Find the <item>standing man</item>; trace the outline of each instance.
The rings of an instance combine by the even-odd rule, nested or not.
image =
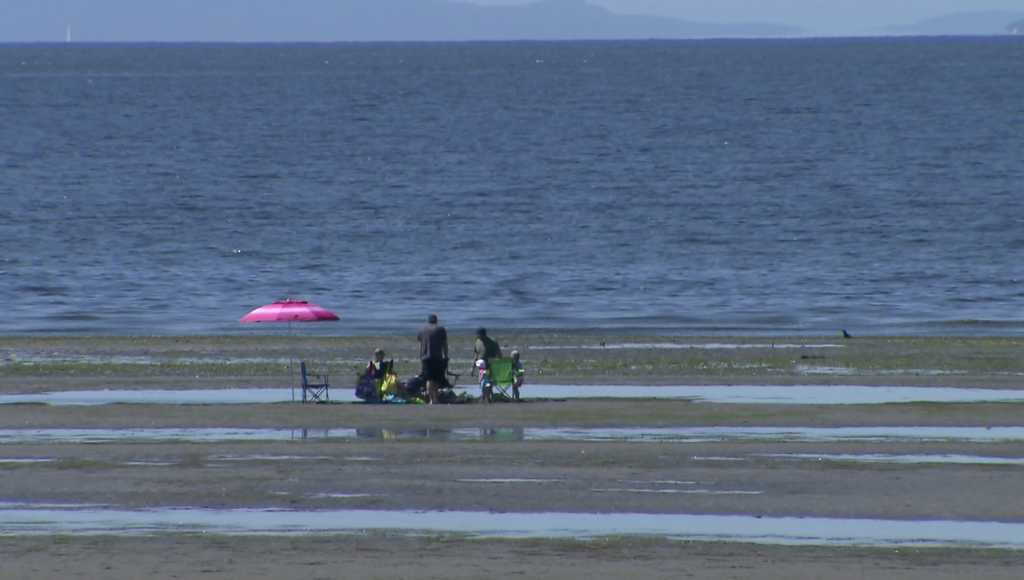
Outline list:
[[[478,361],[484,361],[484,365],[481,369],[490,370],[489,361],[493,358],[500,358],[502,355],[499,343],[488,336],[485,328],[479,327],[477,330],[477,339],[475,342],[474,350],[475,356],[470,374],[478,367]],[[489,383],[487,386],[481,385],[481,394],[484,402],[491,403],[491,389]]]
[[[477,360],[483,359],[485,362],[492,358],[501,358],[502,354],[498,342],[489,337],[485,328],[481,327],[476,329],[477,337],[474,348],[475,355],[474,366]]]
[[[427,381],[429,404],[437,404],[439,386],[446,381],[447,362],[449,357],[447,336],[445,328],[438,324],[438,317],[434,314],[430,314],[426,325],[422,327],[417,336],[419,343],[419,348],[421,363],[421,373]]]

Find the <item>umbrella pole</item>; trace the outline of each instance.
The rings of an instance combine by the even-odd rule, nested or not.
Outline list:
[[[291,320],[288,320],[288,331],[289,353],[290,354],[288,372],[289,376],[289,380],[291,387],[291,394],[292,402],[295,402],[295,380],[293,369],[294,365],[293,360],[293,344],[291,341],[291,334],[290,330]]]

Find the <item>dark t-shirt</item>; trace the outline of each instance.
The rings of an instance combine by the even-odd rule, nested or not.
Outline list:
[[[420,360],[435,359],[444,359],[447,341],[447,335],[444,327],[437,324],[426,324],[419,332],[417,336],[420,348]]]
[[[496,341],[489,337],[485,337],[482,339],[478,338],[476,341],[474,350],[478,359],[488,360],[492,358],[501,358],[501,350],[499,345]]]

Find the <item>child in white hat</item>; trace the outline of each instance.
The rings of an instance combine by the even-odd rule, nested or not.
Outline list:
[[[482,400],[486,403],[490,403],[492,400],[492,383],[485,359],[478,359],[475,364],[478,370],[480,379],[481,395]]]

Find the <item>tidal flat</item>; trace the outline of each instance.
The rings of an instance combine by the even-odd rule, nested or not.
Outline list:
[[[762,384],[853,384],[1014,387],[1024,379],[1024,338],[990,337],[698,337],[543,335],[514,334],[498,338],[506,353],[519,349],[531,381],[547,383],[642,384],[749,384],[755,380]],[[0,337],[0,390],[19,376],[21,388],[47,389],[47,383],[95,386],[106,381],[141,384],[194,382],[216,388],[221,385],[242,384],[249,386],[280,385],[294,380],[298,361],[305,361],[345,381],[359,373],[377,347],[385,349],[401,377],[419,372],[416,338],[374,337],[316,337],[263,335],[259,336]],[[451,337],[451,371],[467,373],[472,359],[472,337]]]
[[[998,533],[1024,523],[1019,493],[1024,440],[1002,434],[1024,427],[1024,402],[912,402],[844,405],[704,402],[682,398],[551,398],[530,385],[741,385],[835,387],[846,385],[1024,390],[1024,339],[979,337],[695,338],[514,335],[500,338],[504,350],[520,349],[528,372],[523,404],[399,405],[268,403],[234,404],[119,403],[90,405],[0,404],[0,528],[5,574],[37,578],[167,578],[213,573],[222,578],[337,577],[382,578],[677,578],[683,575],[706,578],[1015,578],[1024,562],[1024,549]],[[0,337],[0,395],[107,390],[271,389],[293,385],[299,359],[330,371],[333,389],[347,389],[376,346],[386,348],[402,375],[416,373],[416,341],[385,337],[329,338],[252,336],[240,337]],[[434,512],[494,522],[492,534],[419,526]],[[529,529],[548,530],[561,513],[594,518],[595,534],[529,536]],[[845,429],[894,430],[911,436],[854,439],[800,438],[802,430],[836,431]],[[615,521],[662,517],[676,533],[616,529]],[[746,532],[710,532],[729,518],[749,518],[767,530],[758,538]],[[470,367],[470,337],[453,337],[452,367]],[[375,514],[396,523],[350,530],[343,521]],[[520,515],[527,536],[502,535],[503,520]],[[225,528],[218,521],[246,513],[256,529]],[[797,540],[771,525],[803,520]],[[178,438],[207,431],[242,433],[244,437]],[[662,433],[697,431],[711,435],[691,439],[666,437]],[[609,432],[598,439],[542,434]],[[273,527],[279,518],[295,518],[299,527]],[[941,436],[959,429],[991,437]],[[919,528],[948,530],[939,538],[912,530]],[[172,514],[156,524],[146,519],[151,513]],[[997,530],[992,537],[975,534],[982,526]]]

